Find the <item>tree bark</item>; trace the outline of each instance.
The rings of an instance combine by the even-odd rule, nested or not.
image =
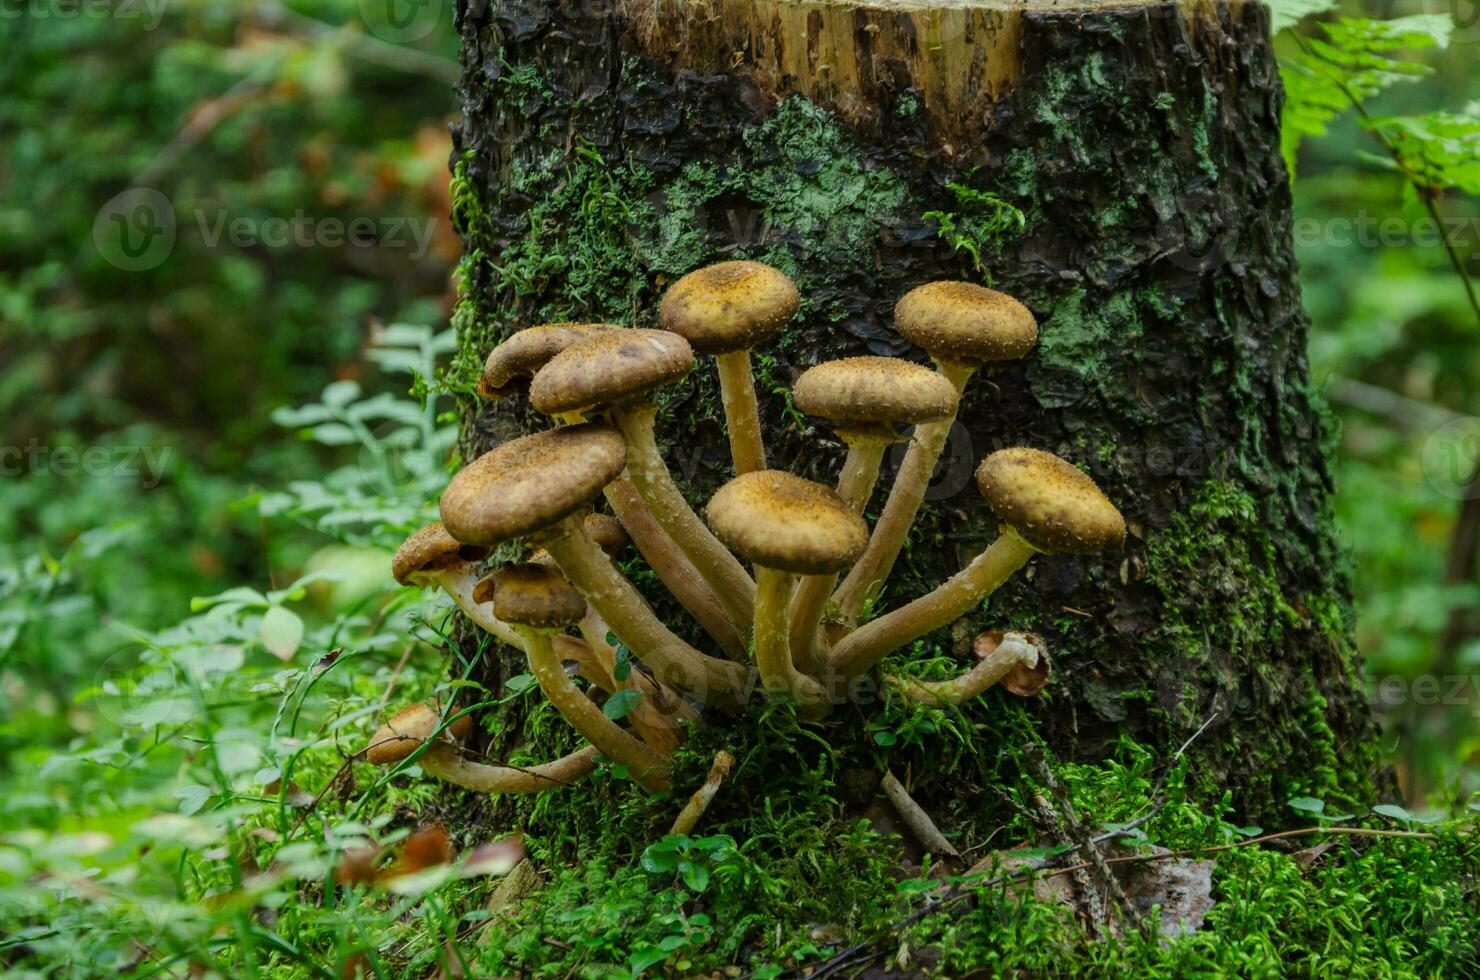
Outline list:
[[[1283,820],[1289,796],[1364,797],[1382,782],[1351,624],[1347,574],[1328,511],[1331,426],[1306,364],[1306,332],[1290,238],[1290,190],[1279,152],[1280,87],[1266,7],[1250,2],[1068,4],[966,0],[460,0],[464,119],[457,133],[457,220],[467,242],[458,381],[466,384],[490,347],[517,327],[574,318],[653,327],[663,287],[688,270],[733,256],[772,262],[798,281],[804,308],[782,338],[757,352],[758,385],[772,464],[830,483],[846,447],[790,410],[783,393],[797,374],[822,360],[871,352],[924,359],[890,328],[893,303],[910,287],[939,278],[979,280],[1018,297],[1038,315],[1042,341],[1026,360],[989,367],[971,382],[926,507],[884,600],[893,607],[925,592],[958,569],[997,532],[969,477],[990,450],[1030,444],[1086,466],[1127,517],[1132,536],[1123,555],[1041,557],[941,642],[968,667],[972,636],[988,627],[1038,632],[1054,656],[1054,685],[1028,708],[1052,749],[1069,758],[1099,760],[1124,736],[1169,755],[1189,739],[1194,778],[1254,819]],[[699,502],[730,476],[727,445],[712,364],[672,394],[658,425],[672,468]],[[518,404],[465,401],[465,455],[546,424]],[[964,777],[916,770],[913,794],[953,813]],[[487,667],[489,685],[520,669],[513,659]],[[895,452],[870,507],[881,505]],[[519,725],[505,724],[502,742],[518,742]]]

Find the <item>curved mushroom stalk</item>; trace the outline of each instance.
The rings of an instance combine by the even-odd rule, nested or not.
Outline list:
[[[735,624],[749,624],[753,618],[756,584],[733,554],[720,543],[696,515],[677,487],[656,443],[654,426],[657,408],[648,404],[629,404],[613,410],[612,418],[626,440],[628,459],[627,474],[656,519],[692,563]]]
[[[873,621],[847,636],[834,650],[829,663],[846,677],[855,677],[869,670],[883,656],[966,614],[1037,553],[1093,554],[1123,545],[1125,537],[1124,518],[1087,474],[1060,458],[1039,450],[1019,448],[994,452],[977,468],[976,481],[991,510],[1004,522],[1003,533],[965,568],[931,593]]]
[[[666,760],[663,756],[609,719],[570,679],[555,652],[548,632],[520,625],[517,629],[525,638],[530,668],[546,697],[568,722],[606,756],[629,766],[633,779],[650,793],[669,789]]]
[[[949,418],[917,425],[866,550],[833,595],[839,618],[847,627],[855,624],[865,604],[877,598],[915,521],[956,418],[954,410]],[[961,394],[975,370],[974,366],[938,361],[939,370]]]
[[[676,818],[669,832],[670,835],[690,835],[730,772],[735,762],[734,756],[728,751],[720,750],[715,757],[704,784],[694,793]]]
[[[706,632],[731,659],[744,660],[747,656],[747,644],[714,593],[694,566],[654,516],[629,478],[624,475],[607,486],[605,494],[613,512],[631,537],[633,543],[673,597],[678,600]]]
[[[471,719],[465,715],[444,725],[439,706],[419,703],[401,709],[374,733],[364,752],[367,761],[378,766],[391,766],[406,760],[425,746],[415,762],[425,771],[441,779],[474,791],[496,794],[526,794],[560,788],[594,771],[596,748],[589,746],[552,762],[530,767],[491,766],[467,761],[458,754],[456,744],[471,728]]]
[[[757,565],[758,585],[754,633],[756,663],[764,688],[771,694],[786,694],[796,699],[805,717],[818,717],[826,712],[828,702],[824,688],[818,681],[798,670],[793,661],[788,612],[796,576],[789,573]]]
[[[831,667],[845,678],[857,677],[868,671],[886,655],[967,614],[1033,557],[1037,551],[1009,531],[1001,535],[963,570],[930,593],[859,628],[836,645],[830,659]]]
[[[978,637],[975,646],[980,659],[976,665],[954,678],[937,681],[924,681],[892,675],[885,676],[886,683],[907,699],[919,703],[940,707],[959,705],[976,697],[1016,672],[1030,676],[1047,673],[1047,653],[1040,640],[1030,634],[988,632]]]
[[[554,761],[529,767],[495,766],[473,762],[464,758],[452,746],[433,744],[416,760],[423,770],[442,780],[476,792],[500,795],[529,794],[567,787],[595,770],[598,748],[590,745]]]
[[[574,519],[569,519],[543,537],[543,543],[573,586],[641,661],[653,670],[659,682],[719,706],[733,706],[747,686],[749,670],[741,664],[707,656],[680,639],[660,621],[633,586],[617,570]]]
[[[589,610],[580,625],[588,649],[592,651],[592,659],[598,662],[604,679],[595,683],[611,694],[623,689],[635,691],[641,696],[627,717],[642,739],[663,755],[669,755],[681,745],[684,723],[698,723],[698,713],[680,697],[641,671],[631,667],[623,680],[616,679],[616,652],[605,640],[611,629],[595,610]]]

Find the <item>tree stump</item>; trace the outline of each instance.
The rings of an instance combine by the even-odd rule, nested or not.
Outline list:
[[[891,329],[892,306],[906,290],[932,279],[973,279],[1021,298],[1040,320],[1040,345],[1025,360],[989,367],[973,381],[918,525],[884,600],[896,605],[940,583],[997,531],[970,477],[976,462],[996,448],[1028,444],[1084,465],[1126,516],[1132,535],[1123,555],[1040,557],[991,600],[989,608],[937,639],[965,665],[979,629],[1033,629],[1054,654],[1054,684],[1027,708],[1052,749],[1069,759],[1102,759],[1123,736],[1169,755],[1190,738],[1194,779],[1253,819],[1288,820],[1285,800],[1299,794],[1337,799],[1370,793],[1378,765],[1352,626],[1346,567],[1329,515],[1331,424],[1306,362],[1306,330],[1290,236],[1290,191],[1278,144],[1282,95],[1265,6],[1242,2],[1058,3],[1030,0],[460,0],[457,20],[463,43],[456,219],[467,244],[457,380],[469,384],[488,349],[519,327],[563,319],[654,326],[663,288],[688,270],[732,257],[772,263],[797,280],[804,301],[797,319],[755,361],[773,465],[831,483],[843,457],[842,443],[792,410],[785,393],[798,373],[823,360],[872,352],[925,360]],[[713,367],[706,363],[669,400],[658,424],[673,469],[700,503],[731,474]],[[547,423],[518,405],[464,402],[463,450],[468,457]],[[947,774],[920,792],[958,797],[969,778]],[[523,667],[509,660],[487,668],[490,685]]]

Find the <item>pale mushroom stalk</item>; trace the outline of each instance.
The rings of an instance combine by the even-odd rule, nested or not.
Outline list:
[[[720,750],[715,757],[704,784],[694,793],[676,818],[669,832],[670,835],[690,835],[729,774],[735,762],[734,756],[728,751]]]
[[[465,714],[444,723],[440,706],[418,703],[399,710],[375,732],[363,753],[366,761],[378,766],[392,766],[416,755],[415,762],[429,774],[474,791],[499,794],[519,794],[539,792],[562,787],[595,770],[595,746],[588,746],[555,761],[530,767],[494,766],[470,762],[458,754],[455,744],[471,730],[471,718]]]
[[[463,564],[429,574],[429,579],[439,585],[470,620],[478,626],[504,643],[521,651],[525,651],[524,641],[515,628],[495,617],[487,603],[478,603],[472,595],[479,579],[473,564]]]
[[[952,678],[935,681],[925,681],[891,675],[885,677],[885,681],[907,699],[915,702],[939,707],[959,705],[978,696],[996,684],[1019,666],[1030,669],[1037,667],[1040,655],[1038,647],[1021,634],[1007,633],[991,652],[970,669]]]
[[[715,355],[733,463],[736,475],[767,469],[766,453],[761,429],[750,354],[749,349]]]
[[[801,673],[794,664],[792,659],[788,612],[795,576],[788,572],[757,566],[758,580],[754,634],[756,663],[764,687],[768,692],[791,694],[809,714],[826,710],[825,691],[817,681]]]
[[[624,680],[616,680],[616,652],[606,640],[611,628],[588,603],[588,612],[578,626],[603,673],[603,679],[594,681],[606,691],[634,690],[642,695],[627,717],[644,741],[666,756],[682,745],[680,722],[697,720],[697,713],[686,702],[639,670],[631,669]]]
[[[865,603],[876,598],[889,575],[919,511],[956,417],[954,411],[949,418],[917,426],[879,519],[865,551],[834,594],[833,599],[842,622],[849,626],[856,622]],[[938,369],[953,385],[959,395],[977,368],[973,365],[937,361]]]
[[[524,638],[531,670],[548,700],[572,726],[607,757],[628,765],[633,779],[651,793],[665,790],[670,786],[664,757],[607,717],[571,680],[554,651],[549,631],[520,626],[516,628]]]
[[[495,766],[473,762],[463,757],[451,746],[433,743],[415,762],[430,775],[461,787],[478,792],[503,795],[527,794],[562,788],[591,773],[596,767],[597,746],[587,746],[557,760],[529,767]]]
[[[846,637],[834,648],[830,661],[831,667],[844,677],[855,677],[867,672],[884,656],[941,627],[948,625],[969,612],[1028,562],[1037,551],[1009,529],[1000,535],[964,569],[930,593],[861,627]]]
[[[653,424],[658,410],[651,404],[635,403],[612,409],[612,418],[626,440],[628,459],[627,474],[659,523],[692,563],[735,624],[749,623],[753,616],[756,585],[739,561],[699,520],[677,487],[656,443]]]
[[[624,475],[605,487],[605,495],[615,515],[626,529],[633,543],[673,597],[678,600],[725,653],[733,659],[742,660],[747,657],[747,646],[736,626],[692,563],[654,517],[630,479]]]
[[[576,520],[568,519],[542,542],[575,588],[640,659],[650,667],[661,682],[718,704],[733,703],[734,695],[743,690],[748,672],[741,664],[707,656],[677,637],[660,621],[629,581],[621,575]]]

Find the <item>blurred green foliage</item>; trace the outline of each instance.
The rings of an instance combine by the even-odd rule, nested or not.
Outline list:
[[[864,935],[885,931],[933,882],[896,881],[884,842],[864,826],[815,842],[838,812],[830,784],[810,796],[818,809],[747,816],[750,838],[647,839],[646,855],[605,836],[601,863],[556,875],[544,902],[498,924],[503,943],[481,945],[486,866],[470,863],[387,887],[334,880],[347,855],[375,851],[380,866],[443,791],[413,770],[386,776],[350,759],[388,704],[431,695],[483,703],[529,695],[469,687],[470,664],[441,639],[446,604],[393,587],[387,550],[424,519],[445,475],[453,437],[436,371],[447,363],[456,251],[447,186],[456,45],[446,4],[406,5],[410,21],[387,20],[358,0],[188,0],[98,8],[35,0],[0,17],[0,415],[5,420],[0,495],[0,722],[0,967],[24,974],[421,975],[483,969],[634,976],[660,962],[681,974],[741,949],[754,908],[806,901]],[[1289,89],[1286,150],[1296,167],[1297,245],[1313,327],[1311,361],[1342,421],[1336,504],[1354,570],[1360,637],[1413,808],[1463,809],[1477,782],[1480,583],[1444,572],[1471,467],[1480,462],[1480,324],[1448,251],[1420,231],[1437,218],[1468,272],[1480,271],[1480,156],[1476,147],[1480,31],[1460,4],[1350,4],[1344,22],[1315,0],[1281,3],[1279,47]],[[1240,848],[1219,861],[1216,928],[1191,941],[1088,948],[1068,917],[1000,887],[982,891],[974,918],[951,920],[947,968],[1272,975],[1361,966],[1377,975],[1435,975],[1475,945],[1473,828],[1456,819],[1433,844],[1405,838],[1333,851],[1317,871],[1265,848]],[[1183,791],[1180,771],[1158,774],[1140,746],[1102,767],[1058,766],[1079,807],[1106,825],[1142,816],[1162,790],[1173,798],[1135,840],[1173,847],[1223,845],[1257,834]],[[874,744],[971,753],[958,721],[919,711],[879,721]],[[829,947],[800,920],[752,964],[763,977]],[[1392,808],[1351,818],[1372,828],[1417,828],[1408,811]],[[591,804],[605,816],[630,797],[608,773]],[[659,825],[671,807],[623,804],[623,821]],[[776,877],[778,854],[821,862],[803,879]],[[1300,819],[1332,821],[1320,800],[1298,799]]]

